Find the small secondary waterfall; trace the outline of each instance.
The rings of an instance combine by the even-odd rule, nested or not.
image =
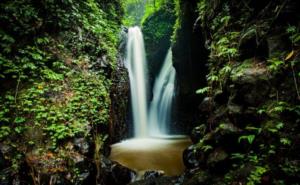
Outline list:
[[[148,112],[147,107],[147,88],[146,62],[145,51],[143,37],[142,33],[139,27],[133,27],[128,29],[128,33],[127,50],[125,64],[127,68],[129,73],[131,93],[131,102],[133,115],[134,133],[134,137],[147,137],[148,133],[147,124],[148,119],[147,112]]]
[[[149,118],[148,118],[150,125],[149,124],[150,130],[150,135],[168,135],[170,130],[169,126],[171,121],[171,113],[173,101],[175,93],[175,81],[176,73],[175,69],[172,65],[172,52],[170,47],[159,74],[155,80],[153,91],[153,98],[150,104],[149,113]]]

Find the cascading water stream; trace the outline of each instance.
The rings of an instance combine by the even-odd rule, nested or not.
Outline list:
[[[171,49],[169,49],[161,69],[157,77],[156,77],[153,89],[153,98],[147,111],[147,87],[146,62],[144,45],[142,33],[138,27],[133,27],[128,29],[127,53],[125,63],[129,72],[131,92],[131,100],[133,117],[134,133],[134,137],[164,136],[168,136],[170,130],[169,126],[171,121],[171,113],[174,96],[175,95],[174,91],[176,72],[172,64],[172,54]]]
[[[147,137],[148,135],[147,123],[148,119],[147,112],[147,80],[146,69],[145,64],[146,66],[146,61],[144,45],[143,36],[141,31],[139,27],[133,27],[128,29],[128,33],[127,50],[125,64],[127,68],[129,73],[131,94],[131,101],[133,116],[134,133],[134,137]]]
[[[149,116],[148,121],[149,119],[150,135],[153,136],[164,136],[169,135],[170,128],[169,127],[171,120],[171,114],[174,96],[175,96],[175,81],[176,73],[175,69],[172,65],[172,52],[170,47],[159,74],[155,80],[153,91],[153,98],[150,104],[149,112]]]

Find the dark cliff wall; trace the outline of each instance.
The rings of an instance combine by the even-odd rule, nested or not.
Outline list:
[[[299,2],[295,0],[285,1],[281,0],[275,1],[266,0],[228,1],[210,0],[188,1],[178,1],[179,9],[177,30],[174,39],[174,64],[177,70],[179,79],[179,114],[181,118],[191,119],[191,115],[195,116],[194,122],[185,121],[186,124],[202,123],[192,131],[192,139],[195,144],[184,153],[185,162],[188,169],[183,184],[297,184],[300,178],[298,173],[300,168],[299,157],[294,154],[299,153],[299,103],[299,82],[300,58],[299,54],[300,38],[300,15],[296,7],[300,7]],[[190,116],[181,115],[185,112]],[[199,94],[194,94],[197,89]]]
[[[192,126],[196,124],[199,118],[198,110],[198,106],[202,100],[201,96],[195,94],[196,90],[206,86],[206,76],[208,73],[207,61],[208,57],[208,50],[204,47],[205,43],[203,32],[203,30],[200,25],[196,24],[198,16],[196,11],[197,5],[197,0],[187,1],[181,0],[177,2],[177,20],[174,30],[172,50],[173,52],[173,61],[177,74],[177,81],[178,89],[176,105],[177,109],[177,125],[183,130],[189,130]]]

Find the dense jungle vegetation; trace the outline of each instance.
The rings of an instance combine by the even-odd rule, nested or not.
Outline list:
[[[299,85],[300,75],[300,3],[296,0],[95,0],[1,0],[0,5],[0,184],[7,185],[78,184],[116,185],[135,184],[151,184],[166,185],[173,184],[196,185],[206,184],[254,185],[259,184],[296,185],[300,184],[300,93]],[[177,73],[177,92],[174,128],[190,136],[193,144],[183,152],[183,161],[186,167],[185,173],[178,177],[168,177],[162,176],[134,181],[135,172],[108,159],[110,152],[110,145],[128,137],[131,129],[128,125],[129,95],[128,75],[123,63],[127,28],[135,25],[141,26],[144,36],[147,57],[150,67],[149,74],[152,84],[169,48],[173,50],[173,64]]]

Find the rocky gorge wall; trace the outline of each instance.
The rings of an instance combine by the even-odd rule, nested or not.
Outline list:
[[[299,152],[299,76],[299,44],[300,39],[299,31],[300,15],[297,10],[299,6],[299,1],[255,1],[222,1],[214,0],[186,1],[182,0],[178,2],[179,10],[177,20],[178,24],[173,42],[174,64],[178,73],[180,93],[179,98],[179,106],[181,114],[185,112],[196,117],[193,121],[185,121],[186,124],[199,124],[190,134],[194,144],[184,152],[185,163],[188,169],[183,184],[297,184],[299,180],[299,156],[295,155]],[[190,115],[188,116],[181,115],[180,119],[186,118],[191,119]],[[194,43],[196,35],[199,42]],[[192,74],[198,75],[192,79]]]
[[[196,125],[200,117],[198,113],[197,108],[203,98],[195,93],[197,89],[206,86],[206,76],[208,72],[207,62],[208,54],[208,50],[204,47],[205,41],[202,28],[199,25],[195,24],[198,16],[196,11],[197,3],[199,1],[193,0],[191,1],[176,1],[177,20],[174,28],[172,48],[173,54],[173,64],[177,73],[177,84],[178,90],[176,104],[177,109],[175,113],[178,127],[180,127],[181,131],[186,132]]]
[[[115,0],[68,1],[52,0],[38,1],[24,0],[0,1],[0,127],[0,185],[25,184],[57,184],[126,184],[130,182],[134,172],[118,164],[107,159],[110,152],[109,144],[120,140],[126,130],[124,119],[127,107],[126,71],[118,61],[119,33],[121,29],[123,11],[122,2]],[[122,100],[117,101],[116,96],[122,96]],[[111,130],[115,127],[120,129]]]

